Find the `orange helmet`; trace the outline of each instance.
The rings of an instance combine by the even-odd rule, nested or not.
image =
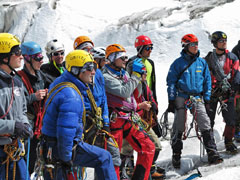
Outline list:
[[[113,45],[109,45],[106,49],[106,53],[105,56],[107,60],[109,56],[109,55],[115,52],[126,52],[126,50],[119,44],[111,44]]]
[[[78,36],[75,40],[73,46],[74,50],[75,49],[80,45],[85,42],[90,42],[94,47],[94,44],[90,38],[86,36]]]
[[[198,39],[195,35],[191,34],[187,34],[183,36],[181,40],[182,47],[184,47],[190,43],[197,42],[198,42]]]

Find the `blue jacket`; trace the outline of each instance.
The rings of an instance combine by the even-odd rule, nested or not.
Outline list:
[[[57,93],[48,106],[46,112],[44,116],[43,121],[42,133],[48,136],[57,138],[57,148],[58,156],[61,160],[66,161],[71,160],[72,156],[72,151],[73,143],[74,139],[80,139],[82,135],[83,131],[83,126],[82,117],[84,109],[82,100],[80,96],[73,88],[67,87]],[[85,84],[79,80],[77,78],[67,71],[63,71],[65,72],[53,82],[50,86],[49,91],[58,84],[62,82],[71,82],[75,84],[81,92],[86,91],[87,88]],[[56,89],[48,99],[46,105],[50,99],[56,91]]]
[[[106,126],[109,126],[109,116],[107,100],[105,89],[105,83],[104,78],[102,74],[101,70],[97,69],[95,75],[94,81],[94,85],[90,84],[89,86],[91,90],[95,100],[97,107],[101,107],[102,111],[103,124]],[[86,111],[92,111],[91,105],[88,97],[86,91],[81,94],[85,97],[84,100]]]
[[[200,57],[199,56],[199,52],[193,57],[190,56],[183,50],[180,57],[174,61],[170,67],[167,77],[167,83],[168,99],[171,100],[175,100],[176,96],[180,96],[185,98],[189,98],[189,95],[195,95],[193,96],[203,95],[204,100],[210,101],[211,91],[211,78],[209,69],[207,64],[205,60]],[[193,61],[194,61],[190,67],[186,70],[184,72],[178,80],[179,75],[188,64],[192,62]]]

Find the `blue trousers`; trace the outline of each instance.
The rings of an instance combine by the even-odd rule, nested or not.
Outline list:
[[[73,161],[73,165],[75,166],[88,167],[94,168],[98,178],[98,180],[117,180],[117,175],[116,175],[111,155],[109,152],[103,149],[96,146],[90,145],[86,143],[82,142],[81,142],[77,145],[75,158]],[[56,173],[55,179],[58,180],[64,180],[64,173],[66,172],[63,172],[62,168],[58,168]],[[45,171],[44,180],[50,180],[50,177],[47,171],[46,173]]]
[[[27,169],[25,160],[22,157],[20,160],[15,163],[17,163],[16,166],[16,171],[15,180],[26,180],[26,173],[28,173],[28,170]],[[5,180],[6,178],[6,164],[0,164],[0,180]],[[14,162],[10,161],[8,173],[8,178],[9,180],[13,179],[13,163]],[[28,180],[30,180],[29,176],[28,175]]]

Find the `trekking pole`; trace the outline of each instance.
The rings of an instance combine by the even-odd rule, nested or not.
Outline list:
[[[27,159],[27,167],[26,176],[26,180],[28,180],[29,172],[28,171],[29,165],[29,161],[30,147],[30,137],[28,137],[28,146]]]

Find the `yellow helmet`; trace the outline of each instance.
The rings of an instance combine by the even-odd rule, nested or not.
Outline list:
[[[91,39],[87,36],[78,36],[75,40],[73,46],[74,50],[75,49],[80,45],[85,42],[90,42],[94,47],[94,44]]]
[[[125,52],[127,51],[123,48],[124,47],[118,44],[111,44],[113,45],[109,45],[106,49],[106,55],[105,56],[107,60],[109,56],[109,55],[115,52]]]
[[[11,34],[7,33],[0,33],[0,53],[10,53],[12,48],[13,47],[19,45],[20,45],[20,43],[19,39],[15,36]]]
[[[74,50],[72,51],[66,56],[65,60],[65,64],[67,71],[72,72],[72,67],[83,67],[85,63],[91,62],[95,61],[94,60],[91,54],[83,50]],[[76,74],[75,72],[74,74]]]

